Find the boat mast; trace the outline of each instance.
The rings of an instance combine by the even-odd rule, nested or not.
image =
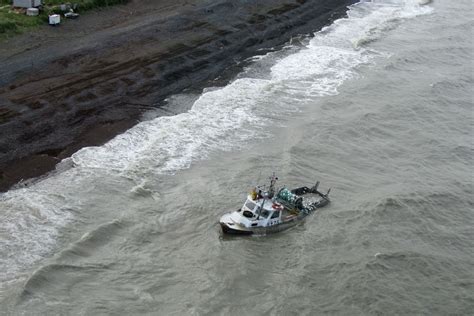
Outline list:
[[[262,196],[262,202],[258,210],[257,219],[258,221],[262,210],[264,206],[265,198],[266,197]]]
[[[274,171],[272,175],[270,178],[270,185],[268,193],[268,198],[272,199],[275,193],[275,186],[276,182],[278,179],[278,177],[276,177]]]

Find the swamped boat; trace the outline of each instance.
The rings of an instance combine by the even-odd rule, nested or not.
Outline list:
[[[235,211],[223,215],[220,219],[220,223],[223,233],[243,235],[275,233],[289,228],[297,224],[317,209],[325,206],[330,203],[329,194],[330,188],[326,194],[321,193],[318,189],[319,181],[311,188],[305,187],[296,188],[291,190],[283,187],[275,194],[275,188],[278,178],[273,175],[270,179],[270,185],[267,190],[266,186],[258,186],[251,191],[242,207]]]

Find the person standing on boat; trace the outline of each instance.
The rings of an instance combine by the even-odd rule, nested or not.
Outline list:
[[[256,189],[258,188],[254,187],[251,192],[250,195],[252,200],[256,200],[258,195],[257,196],[257,191]]]

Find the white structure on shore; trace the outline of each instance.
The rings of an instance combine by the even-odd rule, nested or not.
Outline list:
[[[14,7],[29,8],[34,8],[39,6],[42,5],[42,0],[13,0],[13,5]]]

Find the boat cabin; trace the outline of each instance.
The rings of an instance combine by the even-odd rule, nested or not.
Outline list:
[[[246,200],[243,206],[237,211],[232,214],[232,220],[246,227],[263,227],[272,226],[281,223],[282,213],[284,208],[281,204],[277,203],[268,198],[260,198],[255,200],[249,195]]]

